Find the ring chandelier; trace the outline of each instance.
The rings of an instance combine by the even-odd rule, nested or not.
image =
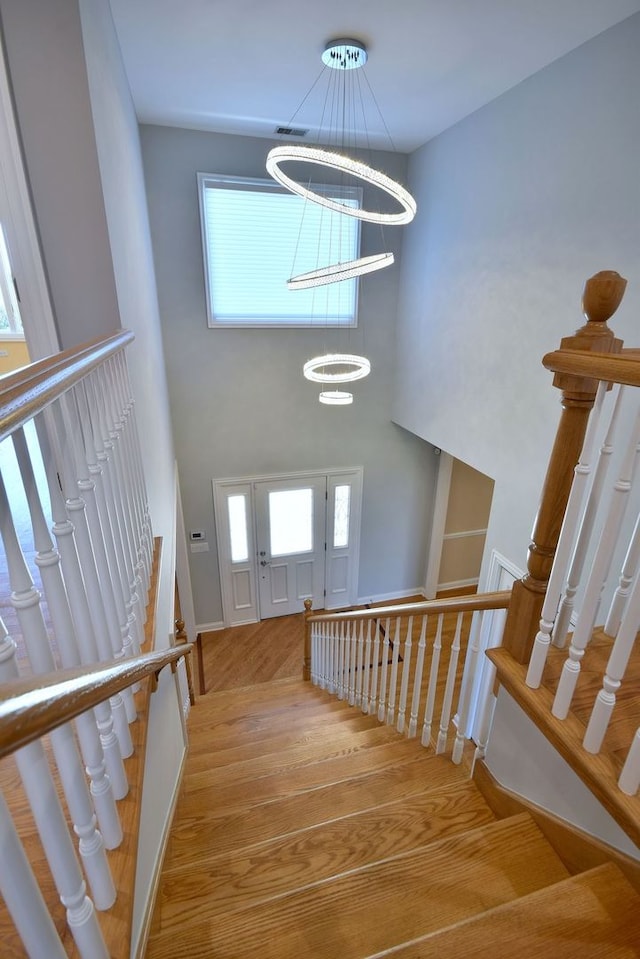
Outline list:
[[[360,161],[342,154],[320,148],[286,144],[272,148],[267,156],[266,167],[271,176],[292,192],[308,200],[340,213],[354,217],[370,223],[385,225],[403,225],[413,221],[417,208],[416,202],[408,191],[390,177]],[[402,208],[400,212],[390,213],[347,206],[332,198],[316,192],[305,185],[294,180],[282,171],[279,164],[291,161],[315,164],[341,172],[346,172],[368,184],[379,188],[399,203]]]
[[[353,403],[353,393],[336,390],[334,391],[324,391],[319,394],[319,402],[326,405],[349,405]]]
[[[287,287],[292,290],[299,289],[305,289],[341,281],[369,273],[392,264],[394,260],[394,253],[378,253],[347,262],[321,268],[293,277],[287,281]]]
[[[327,383],[331,384],[336,383],[353,382],[367,376],[371,370],[370,361],[365,357],[352,354],[327,354],[310,359],[304,364],[303,373],[306,378],[314,382]],[[336,367],[337,371],[331,371]]]
[[[413,220],[417,209],[416,201],[405,188],[386,174],[357,159],[331,148],[305,146],[293,144],[281,144],[270,150],[266,163],[267,170],[274,179],[290,192],[339,214],[356,218],[363,222],[384,226],[407,224]],[[379,189],[398,205],[399,209],[393,212],[347,206],[334,197],[316,191],[309,185],[299,182],[283,170],[281,166],[290,162],[317,165],[357,179],[364,185]],[[395,260],[392,253],[379,253],[322,267],[291,277],[286,284],[290,290],[306,289],[343,281],[378,270],[392,264]],[[367,376],[371,368],[369,360],[365,356],[343,353],[328,353],[305,362],[303,369],[304,377],[312,381],[331,385],[357,381]],[[339,39],[328,42],[322,55],[323,64],[331,69],[345,73],[363,66],[367,60],[367,50],[360,41],[349,39]],[[347,405],[353,403],[353,395],[345,391],[328,389],[320,393],[319,402],[328,405]],[[347,142],[343,128],[339,143]],[[361,112],[364,120],[364,105],[361,101]],[[345,86],[343,89],[343,119]]]

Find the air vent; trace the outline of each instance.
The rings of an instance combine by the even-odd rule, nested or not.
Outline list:
[[[307,135],[308,129],[295,128],[284,126],[280,126],[276,128],[275,133],[279,135],[297,137],[303,137]]]

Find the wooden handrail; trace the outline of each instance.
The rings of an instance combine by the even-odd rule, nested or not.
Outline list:
[[[508,608],[512,590],[498,591],[441,599],[347,611],[327,614],[310,614],[306,621],[310,623],[380,619],[395,616],[411,616],[430,614],[435,615],[447,613]]]
[[[69,389],[112,356],[119,352],[135,338],[131,331],[122,330],[108,336],[99,338],[35,362],[26,367],[0,377],[0,441],[36,415],[57,397]]]
[[[180,646],[148,653],[125,660],[113,660],[94,666],[86,666],[63,669],[46,675],[17,679],[0,685],[0,759],[37,739],[126,688],[150,675],[156,677],[165,666],[170,665],[175,670],[178,660],[191,652],[194,644],[184,644]]]
[[[614,354],[596,352],[588,353],[576,350],[564,350],[560,349],[552,352],[544,356],[542,362],[545,368],[555,373],[562,373],[591,378],[596,380],[633,386],[640,386],[640,356],[636,350],[624,350],[620,353]]]

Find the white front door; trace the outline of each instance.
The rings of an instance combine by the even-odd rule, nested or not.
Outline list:
[[[260,615],[261,619],[301,612],[305,598],[311,599],[315,608],[322,608],[324,601],[325,575],[326,475],[300,479],[277,480],[254,483],[258,564],[258,588]]]

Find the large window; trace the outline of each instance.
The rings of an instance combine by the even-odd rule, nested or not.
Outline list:
[[[357,326],[357,280],[353,279],[308,290],[289,290],[286,283],[290,277],[325,266],[358,258],[360,243],[360,221],[354,217],[339,214],[290,193],[270,179],[252,179],[200,173],[198,177],[203,244],[208,321],[209,327],[280,327],[326,325]],[[314,185],[314,190],[338,198],[343,205],[361,206],[361,188]]]

